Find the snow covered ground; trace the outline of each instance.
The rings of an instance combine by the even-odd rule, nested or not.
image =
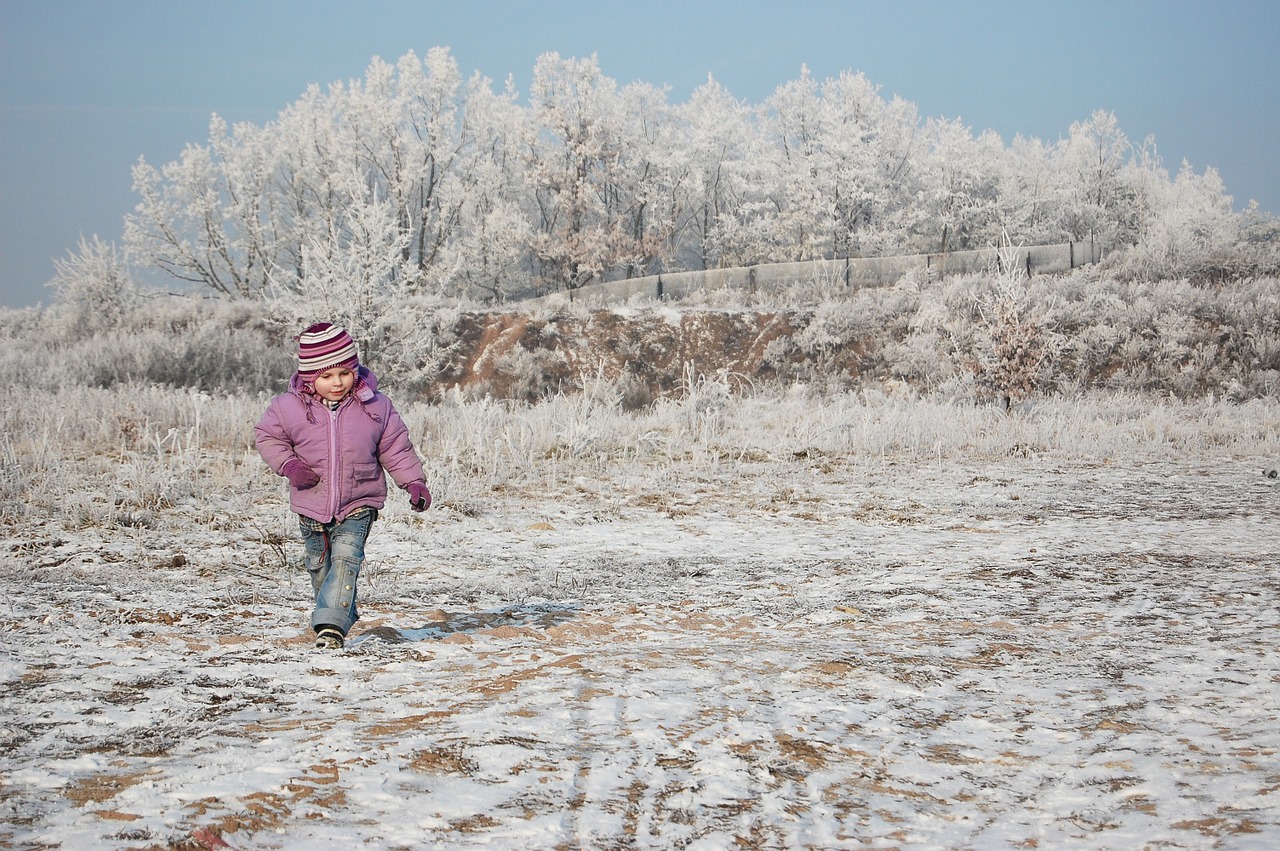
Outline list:
[[[927,848],[1273,848],[1280,844],[1280,483],[1259,473],[1277,459],[1207,449],[1197,453],[1094,460],[1016,451],[1004,458],[914,460],[821,452],[747,452],[692,471],[637,464],[499,488],[417,518],[397,504],[376,524],[361,585],[363,617],[343,652],[316,652],[305,631],[310,595],[281,496],[239,516],[195,501],[171,508],[183,521],[148,529],[74,530],[50,520],[0,540],[0,845],[15,848]]]

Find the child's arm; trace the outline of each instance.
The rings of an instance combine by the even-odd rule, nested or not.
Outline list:
[[[295,452],[294,444],[283,424],[273,403],[268,408],[254,430],[256,448],[267,464],[274,472],[289,479],[291,484],[301,489],[312,486],[319,482],[319,477],[312,468],[298,458]]]
[[[431,497],[426,484],[426,476],[420,459],[412,443],[407,427],[394,407],[389,404],[385,427],[378,446],[379,461],[399,487],[407,491],[409,495],[411,508],[417,511],[424,511],[431,504]]]

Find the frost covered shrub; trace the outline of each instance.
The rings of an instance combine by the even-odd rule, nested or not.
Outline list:
[[[1276,353],[1280,351],[1280,290],[1275,279],[1248,279],[1214,287],[1197,286],[1185,280],[1147,282],[1079,272],[1069,277],[1036,282],[1038,313],[1044,326],[1052,328],[1062,342],[1057,364],[1060,385],[1080,387],[1102,386],[1128,390],[1170,392],[1182,396],[1210,393],[1249,398],[1267,394],[1275,385]]]
[[[1224,283],[1280,273],[1280,221],[1259,211],[1255,201],[1244,213],[1235,213],[1218,173],[1211,168],[1199,176],[1186,164],[1175,179],[1145,182],[1146,208],[1134,245],[1117,246],[1105,265],[1116,275],[1125,279],[1149,281],[1183,279],[1198,283]]]
[[[0,434],[0,522],[11,523],[24,515],[25,494],[30,486],[31,476],[28,470],[28,464],[17,453],[10,433]]]
[[[49,284],[55,294],[53,310],[57,312],[60,320],[82,334],[110,330],[122,324],[137,307],[142,296],[122,253],[114,244],[105,242],[95,235],[91,240],[80,239],[77,250],[64,259],[54,261],[55,275]]]
[[[764,357],[779,381],[802,381],[835,389],[903,380],[920,392],[1016,399],[1018,394],[1061,392],[1075,394],[1094,387],[1189,396],[1212,393],[1246,400],[1274,392],[1280,367],[1280,286],[1275,278],[1247,278],[1204,287],[1186,279],[1154,281],[1116,276],[1099,267],[1086,267],[1069,274],[1018,279],[1023,292],[1018,310],[994,322],[1005,275],[990,271],[924,282],[908,275],[892,287],[826,288],[830,301],[797,313],[798,334],[770,342]],[[778,295],[756,293],[747,298],[758,309],[766,309]]]
[[[563,357],[559,353],[542,350],[534,351],[515,345],[496,359],[489,382],[489,392],[503,399],[531,402],[546,398],[554,393],[572,389],[566,383]]]
[[[264,317],[259,306],[243,302],[224,302],[178,297],[163,297],[139,302],[109,327],[89,329],[77,313],[54,308],[26,318],[20,331],[23,345],[6,347],[0,355],[0,371],[7,386],[29,386],[36,383],[46,389],[152,384],[220,392],[277,385],[292,372],[291,347],[278,343],[285,336]]]
[[[791,342],[798,350],[816,362],[816,366],[820,369],[829,364],[832,356],[835,352],[856,344],[871,330],[863,301],[855,302],[829,302],[821,304],[811,315],[808,322],[792,338]]]
[[[1157,281],[1118,277],[1094,266],[1070,274],[1018,280],[1024,298],[1015,324],[991,322],[1002,279],[994,272],[930,280],[910,275],[887,287],[819,286],[827,300],[785,309],[788,293],[740,294],[756,313],[771,313],[770,335],[747,368],[736,340],[723,339],[725,363],[758,381],[799,382],[831,392],[897,383],[921,394],[943,393],[949,398],[999,396],[997,384],[1011,390],[1014,372],[1028,379],[1017,393],[1080,393],[1092,388],[1250,399],[1275,393],[1280,375],[1280,282],[1275,278],[1244,279],[1208,286],[1185,279]],[[238,390],[279,391],[293,370],[293,336],[310,321],[331,317],[276,315],[259,302],[162,297],[139,301],[109,329],[94,331],[64,309],[0,311],[0,358],[4,386],[60,388],[161,385],[222,393]],[[601,324],[586,308],[555,308],[576,321],[554,322],[535,307],[525,316],[532,337],[493,362],[471,363],[487,333],[485,313],[427,298],[411,298],[351,329],[360,344],[362,356],[396,398],[438,398],[455,383],[469,384],[469,394],[531,401],[580,390],[600,353],[576,339],[544,339],[568,328]],[[632,373],[621,404],[636,409],[673,390],[680,363],[664,365],[661,375],[651,365],[672,353],[669,335],[634,336],[646,312],[655,311],[673,327],[692,326],[718,334],[716,322],[691,322],[690,312],[704,312],[683,303],[658,307],[635,305],[613,311],[608,320],[621,328],[610,356],[627,359]],[[701,341],[699,368],[713,372],[722,366],[710,335]],[[1019,367],[993,382],[1000,364]],[[1045,357],[1034,370],[1032,341]],[[1019,349],[1015,330],[1031,334]]]
[[[293,317],[271,312],[260,302],[164,297],[140,303],[110,329],[89,332],[73,314],[59,310],[0,314],[0,333],[10,333],[25,340],[23,347],[7,347],[0,362],[12,383],[39,379],[63,388],[78,385],[109,387],[119,383],[150,384],[224,392],[234,389],[281,389],[294,369],[294,336],[310,322],[333,318],[320,315]],[[437,378],[441,365],[459,341],[454,331],[460,309],[416,299],[376,317],[369,326],[352,326],[363,360],[400,391],[425,392]]]
[[[1149,282],[1106,276],[1091,268],[1065,276],[1038,276],[1020,284],[1019,305],[998,321],[1002,286],[1011,293],[998,275],[971,275],[922,286],[915,312],[906,320],[907,334],[886,344],[884,376],[903,379],[925,391],[958,387],[957,376],[971,369],[979,380],[972,389],[991,391],[1021,375],[1023,391],[1078,393],[1092,387],[1192,396],[1212,393],[1243,399],[1266,395],[1275,389],[1280,351],[1280,290],[1275,279],[1250,279],[1208,288],[1184,280]]]
[[[964,276],[931,283],[905,279],[897,286],[916,290],[916,297],[910,311],[899,319],[905,330],[895,339],[888,342],[884,356],[891,379],[905,381],[925,392],[931,392],[945,385],[955,386],[958,374],[965,373],[959,353],[971,347],[977,298],[974,288],[977,279]]]
[[[1006,411],[1010,410],[1012,402],[1023,400],[1046,388],[1053,352],[1044,327],[1032,317],[1027,291],[1021,282],[1009,276],[1001,280],[995,293],[985,299],[982,308],[984,323],[980,346],[970,366],[981,389],[1001,400]]]
[[[67,356],[80,365],[83,385],[94,387],[110,387],[123,384],[157,385],[178,388],[192,388],[209,392],[225,392],[234,390],[283,387],[294,367],[288,351],[257,335],[216,327],[203,327],[179,334],[150,330],[117,340],[93,341],[68,348]]]
[[[190,524],[191,516],[180,513],[197,502],[204,517],[217,505],[226,505],[225,516],[242,513],[245,497],[274,484],[258,462],[244,463],[252,451],[251,427],[266,398],[235,393],[219,396],[181,389],[119,385],[108,389],[77,387],[49,390],[46,405],[8,405],[0,409],[0,449],[9,472],[0,483],[2,510],[18,517],[53,517],[72,528],[103,526],[153,527],[177,511],[175,523]]]
[[[886,378],[891,368],[884,356],[908,333],[909,321],[923,295],[914,278],[908,277],[893,287],[838,287],[830,290],[839,296],[805,309],[795,309],[793,321],[799,329],[793,336],[772,340],[766,348],[765,360],[779,380],[823,384],[833,389],[846,388],[862,380]]]
[[[0,307],[0,340],[14,340],[33,341],[40,338],[43,332],[44,324],[44,312],[39,308],[24,308],[20,309]]]

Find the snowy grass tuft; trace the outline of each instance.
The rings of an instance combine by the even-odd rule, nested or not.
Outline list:
[[[438,502],[466,513],[497,488],[564,488],[580,477],[651,481],[715,473],[742,462],[801,462],[820,457],[914,461],[1042,456],[1061,460],[1166,459],[1210,450],[1223,456],[1280,455],[1280,410],[1274,400],[1179,399],[1097,393],[1075,399],[1051,398],[1027,402],[1008,415],[997,406],[876,391],[825,394],[803,388],[742,390],[733,376],[691,377],[680,395],[664,398],[642,411],[623,411],[618,389],[605,381],[531,405],[452,395],[441,404],[404,404],[400,408],[425,459]],[[261,463],[252,447],[252,427],[266,405],[266,394],[217,396],[184,390],[123,387],[55,391],[46,406],[8,405],[1,416],[0,450],[6,462],[0,481],[0,511],[9,522],[58,516],[71,527],[153,525],[169,508],[212,503],[273,502],[283,486]]]

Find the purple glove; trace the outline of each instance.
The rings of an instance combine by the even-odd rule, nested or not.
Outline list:
[[[421,482],[413,482],[406,487],[410,500],[410,505],[411,509],[417,512],[425,511],[431,504],[431,495],[425,483]]]
[[[320,482],[320,477],[308,466],[296,458],[291,458],[282,467],[281,474],[287,478],[292,486],[300,490],[304,490],[314,486]]]

